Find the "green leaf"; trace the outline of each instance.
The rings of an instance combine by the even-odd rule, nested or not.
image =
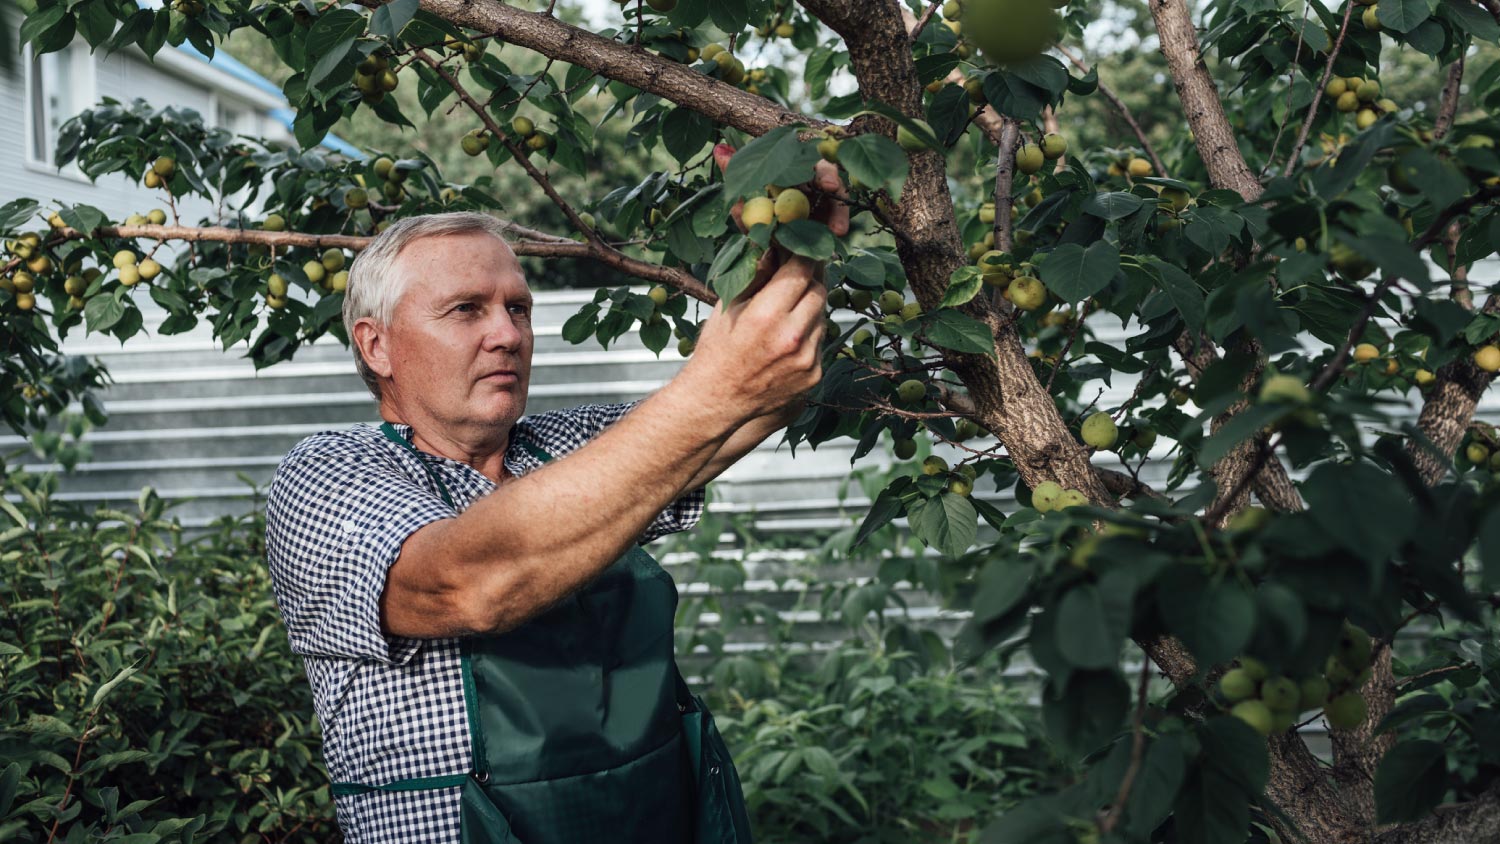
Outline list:
[[[1230,452],[1240,443],[1253,436],[1264,427],[1288,413],[1288,408],[1280,404],[1255,404],[1230,418],[1221,428],[1205,440],[1199,450],[1197,457],[1198,465],[1209,468]]]
[[[1478,39],[1493,42],[1500,40],[1500,26],[1492,15],[1488,13],[1478,5],[1462,0],[1447,0],[1438,7],[1438,14],[1453,22],[1455,26]]]
[[[1204,766],[1217,768],[1248,796],[1258,796],[1264,791],[1270,772],[1266,739],[1240,719],[1232,716],[1218,716],[1208,720],[1199,727],[1198,735],[1202,749],[1202,762]]]
[[[854,538],[849,547],[850,550],[860,545],[873,533],[900,515],[904,507],[901,494],[911,485],[909,479],[899,478],[879,493],[858,529]]]
[[[1407,33],[1431,16],[1437,5],[1437,0],[1382,0],[1378,5],[1377,17],[1384,27],[1401,33]]]
[[[974,265],[964,265],[957,269],[950,278],[949,285],[940,303],[940,308],[955,308],[972,300],[983,287],[982,273]]]
[[[1151,266],[1154,270],[1161,287],[1183,319],[1185,325],[1195,333],[1202,331],[1206,318],[1207,308],[1204,294],[1192,277],[1176,266],[1153,258]]]
[[[1205,766],[1199,766],[1189,771],[1175,804],[1173,817],[1179,840],[1203,844],[1243,844],[1247,837],[1250,798],[1220,770]]]
[[[762,249],[751,242],[748,237],[741,235],[729,239],[720,250],[710,268],[708,282],[724,302],[732,301],[747,289],[754,278],[755,267]]]
[[[397,38],[401,31],[417,12],[420,0],[393,0],[376,9],[370,18],[370,33],[387,41]]]
[[[818,261],[827,261],[835,255],[836,241],[832,233],[825,224],[809,219],[803,219],[780,224],[775,228],[775,240],[782,246],[796,254]]]
[[[1309,504],[1309,513],[1330,538],[1362,557],[1374,566],[1384,567],[1392,554],[1399,550],[1416,525],[1416,513],[1409,494],[1395,477],[1370,464],[1361,462],[1352,464],[1321,463],[1301,485],[1302,494]]]
[[[121,669],[114,677],[100,686],[92,696],[90,705],[97,708],[113,689],[138,671],[137,662]]]
[[[1048,733],[1058,744],[1079,756],[1092,752],[1112,739],[1122,725],[1129,707],[1130,690],[1117,671],[1079,671],[1071,672],[1061,690],[1055,684],[1055,679],[1049,680],[1048,687],[1043,694],[1043,720]]]
[[[11,201],[0,207],[0,230],[8,231],[19,227],[33,216],[40,204],[30,198],[24,198]]]
[[[1111,221],[1122,219],[1140,209],[1146,203],[1143,198],[1127,192],[1102,192],[1092,194],[1085,199],[1080,207],[1083,212]]]
[[[1378,824],[1399,823],[1423,819],[1440,803],[1447,789],[1446,753],[1443,744],[1430,740],[1413,740],[1394,745],[1382,758],[1375,773],[1374,790]]]
[[[1500,588],[1500,509],[1490,508],[1480,525],[1478,531],[1478,542],[1481,552],[1479,556],[1483,563],[1482,579],[1486,589],[1493,590]]]
[[[105,293],[101,293],[90,298],[84,308],[85,321],[89,332],[103,332],[114,326],[124,316],[126,309],[118,294],[113,295]]]
[[[694,110],[684,107],[679,107],[667,113],[661,124],[661,138],[668,152],[679,162],[685,163],[695,156],[714,135],[714,124]]]
[[[1027,596],[1031,580],[1035,572],[1034,564],[1024,559],[995,558],[990,561],[981,572],[977,589],[972,602],[972,608],[975,620],[982,623],[1000,617],[1015,607]]]
[[[989,355],[994,353],[994,340],[990,329],[983,323],[959,311],[949,308],[941,308],[923,315],[920,319],[920,330],[930,344],[960,352]]]
[[[66,14],[66,8],[60,3],[37,11],[27,17],[21,26],[18,37],[21,44],[28,43],[58,24]]]
[[[905,129],[930,149],[942,149],[942,144],[930,127],[924,126],[915,119],[908,116],[896,109],[878,101],[871,101],[867,109],[855,115],[857,117],[861,115],[872,114],[883,116]]]
[[[1104,607],[1098,589],[1092,584],[1085,583],[1068,591],[1059,603],[1056,642],[1059,653],[1073,665],[1087,669],[1102,669],[1117,664],[1119,655],[1119,641],[1112,636],[1107,626]]]
[[[1249,641],[1255,626],[1255,602],[1253,596],[1233,580],[1212,581],[1196,568],[1181,566],[1168,571],[1157,583],[1157,606],[1168,629],[1180,638],[1202,665],[1217,664],[1239,655]]]
[[[977,532],[977,513],[966,497],[945,491],[936,498],[913,502],[908,509],[909,521],[916,536],[930,546],[949,556],[959,556],[972,545]]]
[[[640,331],[640,336],[644,345],[653,352],[659,355],[671,338],[671,324],[664,320],[654,322],[648,321],[642,324]]]
[[[1162,734],[1150,742],[1126,805],[1126,823],[1139,840],[1148,840],[1152,831],[1166,819],[1186,775],[1187,759],[1182,737],[1175,734]]]
[[[1049,290],[1070,304],[1075,304],[1095,294],[1107,286],[1119,268],[1120,256],[1115,246],[1100,239],[1086,248],[1076,243],[1065,244],[1052,251],[1040,267],[1041,279]]]
[[[97,228],[107,222],[107,217],[103,212],[91,206],[81,204],[59,210],[59,216],[72,228],[86,235],[90,234]]]
[[[811,180],[814,174],[814,164],[821,158],[814,143],[804,143],[798,139],[796,127],[784,126],[773,130],[751,142],[734,154],[725,172],[724,182],[726,195],[732,199],[763,195],[767,187],[772,185],[793,186]]]
[[[909,171],[909,163],[905,154],[894,142],[882,135],[864,134],[840,142],[839,161],[855,182],[871,189],[884,188],[893,198],[898,201]]]
[[[18,789],[21,770],[20,763],[10,763],[0,775],[0,818],[5,818],[8,814]]]
[[[318,16],[308,33],[306,44],[307,56],[317,56],[318,60],[309,74],[308,85],[314,88],[336,67],[346,59],[353,48],[355,39],[364,32],[366,20],[364,15],[351,9],[337,9]]]

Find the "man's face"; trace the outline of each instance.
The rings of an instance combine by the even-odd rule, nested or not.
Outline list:
[[[533,300],[516,257],[506,244],[487,233],[473,233],[419,239],[404,247],[394,263],[404,287],[390,326],[383,332],[391,379],[386,388],[402,406],[415,406],[447,426],[461,430],[508,428],[524,414],[534,342],[532,323]]]

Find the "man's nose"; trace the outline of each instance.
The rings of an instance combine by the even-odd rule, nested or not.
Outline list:
[[[484,339],[485,347],[489,349],[501,349],[511,351],[519,350],[524,342],[526,329],[516,321],[513,315],[506,310],[500,310],[491,320]]]

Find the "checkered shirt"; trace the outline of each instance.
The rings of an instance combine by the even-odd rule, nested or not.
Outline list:
[[[387,569],[394,563],[406,538],[426,524],[456,516],[412,452],[385,438],[377,425],[360,423],[347,430],[318,433],[301,441],[279,464],[267,501],[267,557],[275,594],[294,652],[301,655],[313,689],[328,771],[333,780],[372,784],[466,773],[472,768],[458,639],[409,639],[382,634],[379,607]],[[338,821],[348,842],[458,842],[460,838],[460,786],[422,791],[377,792],[336,798]],[[583,445],[633,408],[634,404],[586,406],[519,419],[504,463],[508,474],[521,477],[542,464],[521,445],[522,439],[560,459]],[[497,487],[468,464],[425,453],[419,458],[441,477],[460,512]],[[658,516],[640,542],[693,527],[703,511],[702,490],[681,497]],[[411,426],[393,426],[410,442]]]

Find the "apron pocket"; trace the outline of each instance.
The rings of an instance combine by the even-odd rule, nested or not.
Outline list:
[[[695,844],[752,844],[748,814],[739,778],[731,757],[709,711],[698,696],[692,695],[692,709],[683,713],[682,722],[697,786],[697,815]]]
[[[461,794],[461,844],[522,844],[512,831],[508,820],[485,793],[482,786],[471,776],[465,779]]]

